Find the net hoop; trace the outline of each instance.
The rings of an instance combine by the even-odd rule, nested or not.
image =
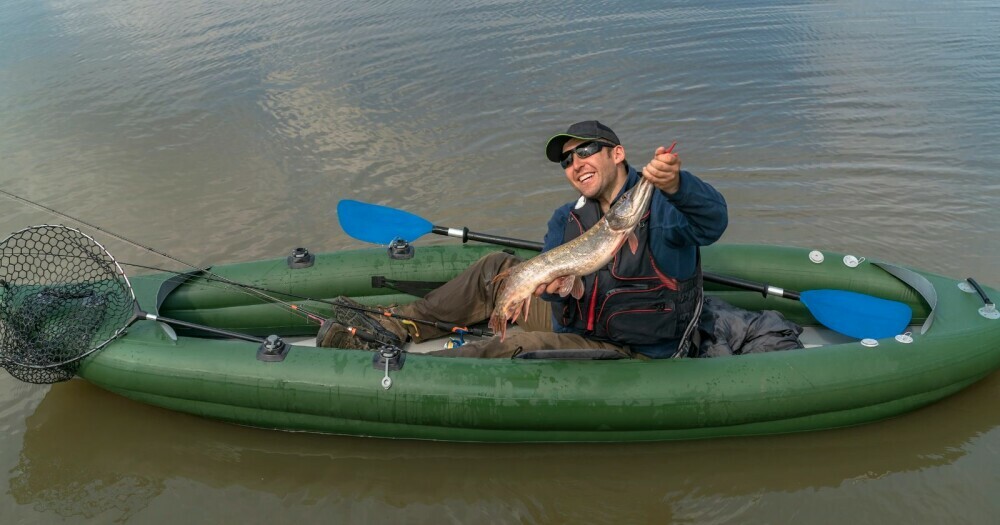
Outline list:
[[[105,347],[123,334],[135,317],[138,307],[131,283],[118,262],[100,242],[78,229],[62,225],[42,224],[21,229],[0,241],[0,254],[3,260],[0,266],[0,329],[0,364],[16,377],[36,371],[51,370],[61,381],[75,363]],[[69,324],[81,320],[81,305],[89,303],[93,311],[101,313],[84,350],[59,349],[83,346],[88,333]],[[20,344],[37,343],[54,347],[55,352],[45,353],[16,347]],[[52,265],[51,277],[45,273],[37,274],[37,265],[29,265],[32,256],[37,256],[44,266]],[[78,270],[91,272],[89,278],[58,280]],[[49,334],[24,336],[17,331],[30,327]],[[53,249],[53,253],[32,252],[37,244]],[[66,265],[67,259],[82,259],[75,265]],[[46,309],[46,302],[56,302],[56,307]],[[65,318],[52,318],[61,313],[67,314]]]

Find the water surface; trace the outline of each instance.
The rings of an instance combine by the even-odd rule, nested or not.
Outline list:
[[[520,1],[406,2],[50,1],[2,0],[0,12],[0,187],[194,263],[219,263],[282,256],[298,245],[317,251],[361,247],[337,227],[335,202],[346,197],[403,208],[440,224],[539,240],[553,208],[574,198],[559,169],[543,158],[544,141],[576,120],[596,118],[616,128],[634,165],[646,163],[656,146],[676,141],[685,167],[717,186],[730,203],[731,224],[722,242],[789,244],[879,258],[1000,287],[1000,87],[1000,8],[982,0],[923,5],[910,2],[582,2],[567,4]],[[577,523],[582,522],[990,522],[999,511],[1000,425],[995,407],[1000,381],[994,376],[952,398],[902,418],[864,427],[791,436],[639,445],[473,445],[387,441],[282,433],[236,427],[132,403],[80,382],[34,388],[0,374],[0,523],[152,523],[248,521]],[[63,219],[3,198],[0,233]],[[170,264],[134,247],[99,236],[122,261]]]

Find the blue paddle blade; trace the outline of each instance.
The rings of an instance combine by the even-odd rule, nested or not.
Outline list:
[[[801,292],[800,300],[820,323],[837,332],[859,339],[869,338],[876,339],[891,337],[904,333],[911,320],[912,312],[909,306],[903,303],[843,290],[812,290]]]
[[[342,200],[337,204],[338,219],[343,230],[352,237],[361,240],[372,243],[387,245],[397,238],[413,241],[422,236],[432,231],[433,227],[432,223],[420,217],[404,211],[380,205],[370,204],[352,200]]]

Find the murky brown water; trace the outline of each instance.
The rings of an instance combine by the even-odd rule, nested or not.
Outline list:
[[[360,246],[337,227],[335,203],[347,197],[404,208],[443,225],[538,239],[553,208],[573,197],[560,172],[541,155],[546,139],[577,119],[598,118],[618,130],[634,163],[643,163],[655,147],[676,140],[686,167],[716,185],[730,201],[731,225],[722,242],[780,243],[855,253],[1000,286],[1000,36],[1000,9],[987,2],[957,2],[939,6],[900,2],[822,4],[595,2],[568,4],[506,1],[444,2],[133,2],[4,0],[0,12],[0,186],[192,262],[228,262],[284,255],[295,245],[322,251]],[[40,388],[0,375],[0,523],[353,522],[704,523],[943,522],[992,523],[1000,510],[1000,410],[1000,377],[996,375],[948,400],[901,418],[858,428],[790,436],[639,445],[476,445],[370,440],[261,431],[181,415],[123,400],[78,381]],[[62,219],[3,198],[0,233]],[[125,244],[110,242],[111,251],[128,262],[164,263]]]

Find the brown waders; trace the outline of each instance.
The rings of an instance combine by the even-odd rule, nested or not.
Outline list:
[[[493,282],[494,276],[522,260],[501,251],[484,257],[466,269],[460,275],[411,304],[394,308],[393,312],[408,317],[456,324],[466,326],[481,322],[489,318],[493,310],[497,296],[498,284]],[[508,333],[503,343],[498,336],[468,343],[460,347],[429,352],[430,356],[508,358],[526,351],[554,349],[602,349],[615,351],[627,357],[635,357],[629,349],[607,342],[591,340],[576,334],[556,333],[552,331],[552,306],[542,299],[532,296],[528,318],[517,322],[523,332]],[[416,343],[448,335],[448,332],[420,324],[418,336],[412,326],[408,329],[411,337]]]

